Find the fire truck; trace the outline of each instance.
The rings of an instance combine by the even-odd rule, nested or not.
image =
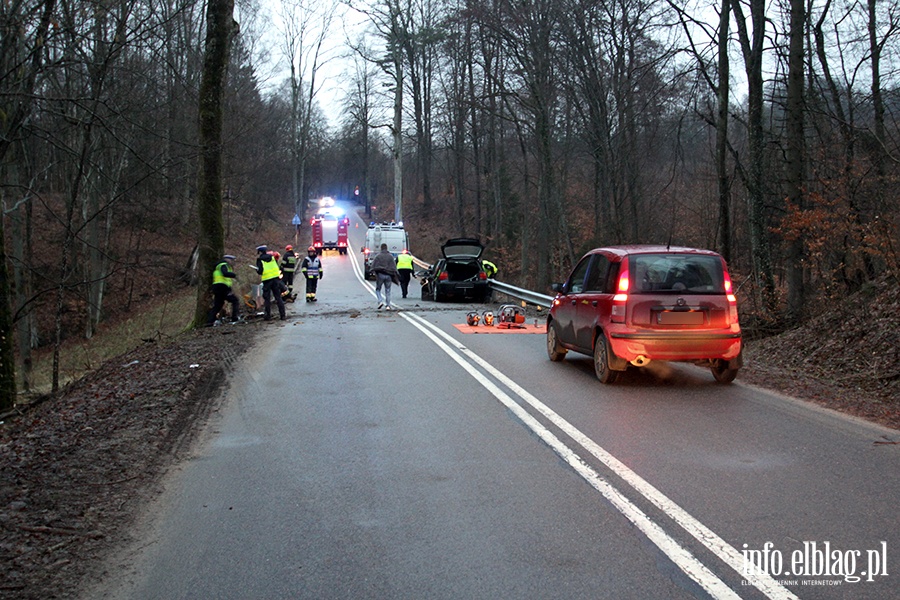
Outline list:
[[[317,253],[321,255],[324,250],[338,250],[340,254],[346,254],[348,245],[348,230],[350,219],[343,214],[336,214],[330,211],[324,211],[314,215],[311,220],[312,238],[312,246],[316,248]]]

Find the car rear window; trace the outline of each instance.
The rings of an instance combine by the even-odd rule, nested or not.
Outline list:
[[[710,255],[676,254],[647,254],[629,256],[629,268],[631,275],[633,293],[725,294],[722,262],[719,257]]]

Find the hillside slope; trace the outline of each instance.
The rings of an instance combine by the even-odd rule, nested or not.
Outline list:
[[[886,278],[835,304],[833,309],[798,328],[768,338],[748,342],[745,347],[745,367],[739,376],[740,380],[766,387],[895,428],[900,430],[900,286],[895,279]]]

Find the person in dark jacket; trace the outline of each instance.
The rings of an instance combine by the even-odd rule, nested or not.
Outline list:
[[[284,282],[287,286],[289,293],[293,294],[293,288],[294,276],[299,257],[293,250],[293,246],[289,244],[285,249],[285,253],[281,261],[281,267],[284,278]]]
[[[257,247],[257,251],[258,255],[256,263],[256,269],[260,277],[263,288],[264,310],[264,317],[266,321],[271,321],[272,317],[271,312],[271,303],[273,295],[282,321],[286,320],[286,314],[284,302],[282,298],[282,284],[281,279],[282,275],[277,261],[273,255],[268,252],[267,246],[262,245]]]
[[[378,303],[378,309],[385,308],[389,311],[393,309],[391,302],[391,286],[394,281],[399,282],[399,274],[397,270],[394,257],[388,250],[387,244],[382,243],[380,252],[374,259],[370,270],[374,272],[376,280],[376,296]],[[384,301],[382,301],[382,295],[381,288],[385,286]]]
[[[212,290],[214,299],[213,307],[207,317],[207,326],[212,326],[227,300],[231,305],[231,321],[236,322],[240,320],[240,306],[238,298],[233,292],[233,284],[237,276],[233,268],[235,259],[234,255],[225,255],[220,263],[215,266],[212,278]]]

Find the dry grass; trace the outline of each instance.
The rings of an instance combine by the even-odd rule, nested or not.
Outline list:
[[[64,385],[81,377],[107,360],[124,354],[148,342],[165,342],[173,339],[188,328],[193,317],[196,298],[196,288],[183,288],[173,292],[164,298],[145,303],[128,316],[115,321],[102,323],[90,340],[75,335],[63,342],[60,352],[60,385]],[[32,394],[45,394],[51,391],[53,350],[50,346],[35,352],[33,357]]]

